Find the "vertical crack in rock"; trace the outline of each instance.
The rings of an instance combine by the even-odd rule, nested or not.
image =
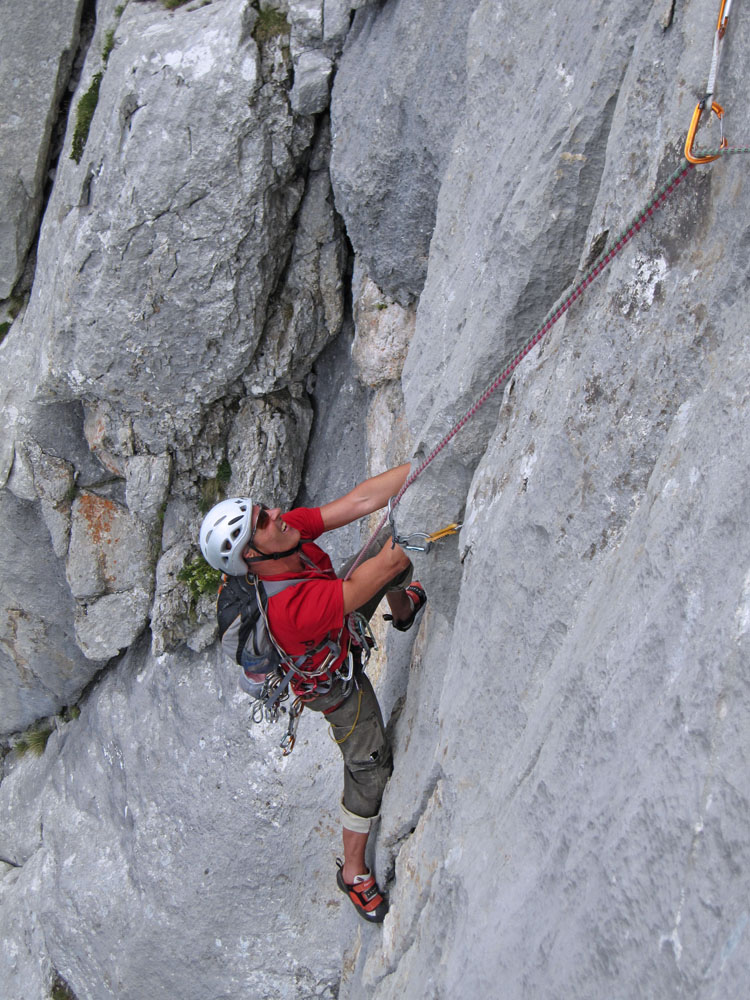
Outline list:
[[[300,191],[295,211],[291,218],[289,230],[292,235],[284,266],[279,269],[277,280],[267,302],[262,334],[244,381],[254,395],[305,381],[317,356],[339,332],[343,323],[345,307],[344,286],[347,258],[342,222],[335,210],[330,182],[330,121],[327,113],[319,116],[309,147],[299,165],[292,185]]]
[[[41,173],[42,181],[39,206],[33,235],[30,240],[25,263],[11,297],[15,299],[25,298],[30,291],[34,278],[39,235],[53,187],[75,92],[82,73],[84,64],[96,27],[96,0],[83,0],[79,8],[77,30],[77,49],[66,58],[62,58],[54,91],[57,96],[57,107],[50,110],[50,118],[53,122],[44,159],[45,164]],[[34,192],[26,192],[30,203],[34,198]]]
[[[665,10],[660,20],[660,24],[665,32],[672,26],[675,13],[676,0],[668,0]]]
[[[384,883],[389,886],[394,880],[397,861],[401,850],[414,834],[421,820],[425,814],[435,793],[438,784],[444,777],[441,766],[436,764],[414,809],[410,816],[402,820],[396,831],[380,845],[389,860],[384,873]]]

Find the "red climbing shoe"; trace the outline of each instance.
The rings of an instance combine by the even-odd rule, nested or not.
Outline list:
[[[383,616],[386,621],[391,621],[394,628],[399,631],[404,632],[408,631],[414,624],[419,614],[427,603],[427,596],[424,587],[417,581],[415,581],[405,588],[405,592],[410,598],[412,605],[412,611],[410,615],[406,620],[398,622],[394,620],[392,615],[388,614]]]
[[[343,863],[341,859],[337,859],[337,883],[342,892],[348,895],[358,914],[369,923],[379,923],[383,921],[388,911],[388,904],[387,900],[380,891],[373,875],[367,874],[356,878],[354,884],[350,885],[343,880]]]

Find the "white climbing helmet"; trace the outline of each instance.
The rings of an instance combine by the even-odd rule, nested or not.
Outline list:
[[[253,500],[249,498],[230,498],[222,501],[214,506],[204,518],[201,525],[199,539],[201,551],[205,559],[213,568],[234,576],[244,576],[249,570],[241,554],[252,534],[252,520]]]

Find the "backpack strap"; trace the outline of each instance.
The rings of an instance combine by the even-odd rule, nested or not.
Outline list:
[[[291,586],[304,582],[302,578],[277,581],[269,581],[258,590],[248,577],[234,576],[223,580],[217,605],[217,612],[222,646],[226,653],[240,665],[242,661],[242,654],[261,616],[261,600],[266,605],[269,597]]]
[[[269,623],[267,609],[268,599],[293,583],[305,582],[311,578],[280,581],[261,581],[254,577],[258,606],[264,621],[268,635],[280,658],[282,664],[287,668],[285,689],[294,674],[306,681],[329,673],[331,664],[341,655],[341,641],[346,630],[345,624],[339,632],[338,641],[330,638],[330,634],[314,647],[294,658],[282,648],[274,636]],[[328,646],[329,654],[320,666],[314,671],[304,671],[304,665]],[[275,582],[276,586],[272,593],[269,589]],[[265,590],[267,597],[263,600]]]

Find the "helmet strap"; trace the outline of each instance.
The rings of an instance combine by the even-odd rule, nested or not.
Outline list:
[[[268,554],[262,554],[258,556],[244,559],[245,564],[248,565],[263,561],[272,560],[278,560],[294,554],[300,551],[304,540],[300,540],[297,545],[285,551]],[[252,546],[259,552],[262,552],[256,546]]]

